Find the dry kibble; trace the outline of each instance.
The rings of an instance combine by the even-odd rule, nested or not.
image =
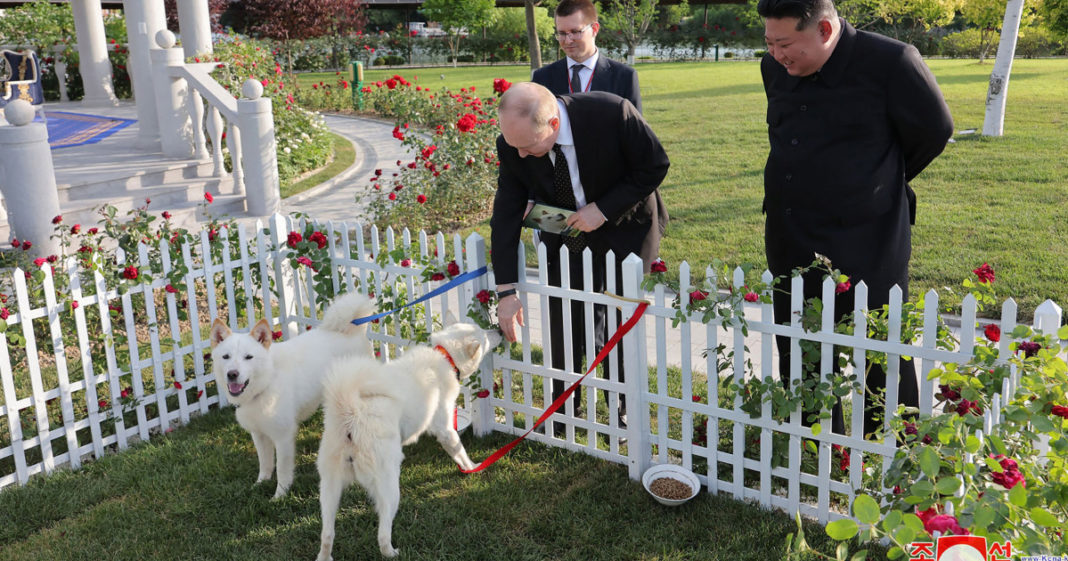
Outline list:
[[[685,499],[691,496],[693,492],[692,488],[685,483],[671,478],[662,477],[653,481],[650,485],[650,489],[652,493],[664,499],[675,500]]]

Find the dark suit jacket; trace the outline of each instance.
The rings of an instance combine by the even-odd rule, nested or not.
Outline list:
[[[601,92],[559,96],[566,108],[572,129],[581,183],[588,203],[596,203],[607,219],[606,224],[586,235],[589,247],[598,258],[611,249],[620,261],[633,251],[644,260],[646,269],[658,255],[660,235],[658,199],[656,193],[669,168],[669,159],[655,134],[630,102],[613,94]],[[498,185],[491,221],[491,254],[497,284],[517,282],[518,262],[517,252],[523,216],[530,194],[538,202],[553,204],[553,166],[548,156],[523,158],[499,136],[497,140],[498,157],[500,162]],[[551,255],[558,252],[561,242],[559,236],[544,233],[541,238]]]
[[[858,31],[842,20],[842,35],[830,58],[816,75],[801,78],[788,75],[782,65],[766,55],[760,66],[768,99],[768,124],[770,151],[765,169],[766,252],[770,271],[776,275],[789,274],[793,268],[810,264],[816,251],[830,258],[835,267],[851,277],[854,285],[863,279],[870,287],[869,305],[885,303],[888,289],[896,283],[907,291],[911,238],[910,220],[915,199],[908,185],[943,149],[952,133],[952,120],[936,81],[914,47],[874,33]]]
[[[636,71],[625,64],[609,59],[601,53],[595,66],[589,91],[602,91],[613,93],[630,101],[640,113],[642,109],[641,97],[638,78]],[[570,94],[570,73],[567,66],[567,59],[563,58],[533,72],[531,81],[543,85],[556,95]]]

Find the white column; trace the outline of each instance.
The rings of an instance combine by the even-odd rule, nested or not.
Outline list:
[[[79,66],[84,88],[83,106],[113,105],[117,104],[112,81],[112,69],[108,56],[106,37],[100,0],[72,0],[71,4],[73,13],[78,44]]]
[[[184,53],[186,58],[193,57],[200,54],[211,54],[213,50],[211,37],[210,16],[208,0],[179,0],[177,4],[179,20],[179,31],[181,36]]]
[[[150,53],[151,58],[152,78],[156,99],[161,145],[164,155],[177,158],[189,158],[193,157],[192,128],[188,104],[189,88],[185,79],[170,75],[170,66],[179,66],[183,64],[183,54],[181,49],[174,46],[176,42],[174,34],[168,30],[164,29],[156,33],[155,40],[159,48],[153,48]]]
[[[139,132],[138,139],[142,145],[159,145],[160,139],[156,98],[152,79],[151,60],[150,53],[156,33],[166,27],[163,0],[123,0],[129,46],[129,54],[128,61],[137,111]]]
[[[60,213],[52,156],[48,143],[45,123],[33,122],[35,109],[25,100],[16,100],[7,105],[4,111],[6,119],[12,126],[0,126],[0,185],[8,210],[8,217],[12,237],[33,242],[31,252],[34,257],[58,254],[60,249],[58,240],[50,238],[54,232],[52,219]]]
[[[262,97],[263,88],[261,82],[249,78],[243,85],[242,92],[246,99],[238,100],[238,123],[241,131],[242,159],[241,166],[244,172],[247,212],[254,216],[267,216],[278,212],[280,208],[280,193],[271,99]],[[235,171],[238,166],[235,161],[234,165]]]

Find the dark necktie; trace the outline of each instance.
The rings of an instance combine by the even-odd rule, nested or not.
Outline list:
[[[554,192],[556,205],[569,210],[577,210],[577,203],[575,198],[567,161],[559,145],[554,143],[553,150],[555,155],[554,172]],[[576,237],[561,235],[563,242],[571,252],[581,252],[585,246],[582,234]]]
[[[584,67],[580,64],[576,64],[572,66],[571,89],[572,93],[580,93],[584,91],[582,85],[580,74],[580,70]]]

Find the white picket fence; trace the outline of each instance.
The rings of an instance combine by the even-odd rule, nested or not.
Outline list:
[[[654,463],[677,463],[694,470],[707,490],[827,521],[841,518],[862,481],[864,462],[883,470],[895,444],[830,433],[828,421],[817,436],[794,414],[788,424],[771,420],[769,404],[758,419],[741,410],[741,399],[722,401],[716,354],[701,352],[723,344],[734,353],[725,375],[742,381],[748,360],[755,365],[750,374],[763,378],[776,373],[774,335],[785,335],[797,339],[821,342],[828,358],[833,345],[852,347],[859,372],[868,349],[890,354],[887,407],[896,407],[897,355],[913,356],[920,376],[922,412],[931,413],[936,381],[928,381],[925,374],[940,363],[967,361],[979,330],[973,298],[963,302],[959,350],[942,351],[926,336],[913,345],[866,339],[862,327],[852,337],[833,333],[833,304],[824,309],[823,330],[809,334],[798,325],[774,325],[770,304],[745,308],[746,335],[740,322],[702,324],[699,317],[672,327],[674,296],[659,285],[650,295],[641,290],[642,262],[633,255],[622,263],[623,278],[609,278],[607,294],[592,294],[578,288],[548,286],[548,270],[520,271],[520,294],[528,315],[517,357],[497,353],[483,365],[479,384],[491,393],[481,400],[465,389],[461,406],[471,414],[475,434],[526,432],[547,405],[553,380],[575,381],[569,351],[566,372],[550,368],[549,330],[570,328],[569,306],[562,325],[549,325],[548,299],[557,296],[582,301],[589,319],[595,303],[620,310],[624,320],[634,312],[636,299],[650,299],[652,304],[615,353],[622,353],[628,375],[623,383],[612,367],[584,382],[583,413],[576,415],[571,399],[553,419],[567,426],[563,440],[535,432],[529,439],[626,465],[635,480]],[[213,260],[208,232],[202,232],[197,246],[183,245],[185,293],[166,292],[166,272],[179,265],[163,260],[164,273],[149,283],[134,284],[122,295],[97,272],[85,274],[72,259],[65,266],[70,285],[57,293],[51,272],[45,271],[43,303],[32,304],[23,271],[14,270],[10,276],[19,310],[7,318],[8,330],[19,330],[26,342],[17,368],[7,336],[0,345],[0,489],[67,465],[75,469],[84,462],[157,435],[225,403],[210,372],[208,334],[211,321],[220,315],[240,331],[262,316],[291,336],[319,321],[314,311],[320,299],[307,268],[292,269],[285,245],[287,233],[305,226],[276,215],[268,225],[221,234],[222,258]],[[391,259],[381,267],[372,257],[398,248],[430,259],[441,268],[454,259],[463,272],[486,264],[485,243],[477,234],[465,239],[385,231],[383,241],[377,229],[328,223],[321,228],[329,241],[331,291],[383,294],[391,285],[413,297],[427,293],[439,283],[421,281],[420,270]],[[447,314],[462,318],[479,291],[494,286],[491,273],[426,302],[406,325],[420,324],[431,332]],[[409,342],[399,321],[375,325],[370,336],[386,361]],[[1060,309],[1046,301],[1036,314],[1035,328],[1048,333],[1060,326]],[[852,459],[844,475],[832,478],[832,444],[848,451]],[[1008,334],[1016,325],[1015,304],[1009,299],[1002,308],[1001,331]],[[934,332],[937,294],[926,295],[925,332]],[[710,268],[697,280],[684,262],[679,271],[684,290],[715,274]],[[621,426],[614,413],[620,394],[627,398],[629,426]],[[786,465],[772,466],[774,437],[787,447]],[[817,461],[802,462],[804,439],[817,443]],[[854,407],[848,423],[852,435],[860,434],[862,407]],[[891,293],[890,318],[901,318],[900,291]],[[695,424],[706,419],[708,438],[694,441]],[[148,248],[142,246],[138,259],[127,259],[148,271]],[[899,340],[900,319],[890,321],[889,340]],[[586,329],[588,361],[593,359],[592,328]],[[834,284],[824,285],[825,302],[833,303]],[[188,323],[177,320],[183,300],[187,303]],[[854,288],[859,302],[866,301],[866,286]],[[1010,353],[1007,335],[999,345],[1003,357]],[[590,271],[590,254],[574,265]],[[734,272],[733,286],[745,284],[741,270]],[[609,333],[617,328],[615,313],[608,313]],[[988,424],[996,422],[1000,411],[986,411]],[[538,263],[545,263],[545,247],[538,247]],[[120,307],[112,319],[108,306]]]

